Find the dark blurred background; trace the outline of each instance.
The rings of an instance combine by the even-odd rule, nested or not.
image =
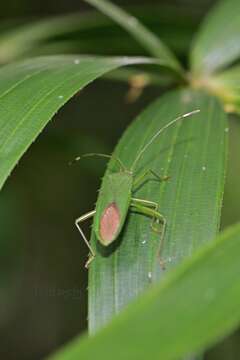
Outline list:
[[[125,128],[140,111],[164,90],[160,87],[148,87],[135,103],[127,103],[126,98],[129,89],[128,84],[106,80],[98,80],[78,94],[59,112],[24,156],[8,180],[1,193],[0,210],[0,278],[1,282],[0,297],[0,358],[10,360],[38,360],[87,328],[87,271],[83,268],[87,255],[87,250],[74,226],[75,218],[93,208],[99,185],[106,163],[101,160],[85,160],[79,165],[69,166],[68,162],[78,155],[89,151],[110,153]],[[203,15],[214,2],[209,0],[155,1],[142,0],[134,1],[114,1],[123,6],[148,6],[154,16],[146,17],[146,21],[153,30],[162,35],[164,39],[177,53],[182,60],[187,63],[186,52],[190,45],[191,38]],[[17,24],[23,24],[51,16],[81,12],[83,17],[90,8],[79,0],[44,0],[40,2],[28,0],[9,0],[0,4],[1,27],[5,29]],[[97,30],[99,41],[98,46],[94,47],[93,39],[96,33],[73,32],[54,40],[65,43],[72,41],[75,54],[82,52],[104,54],[145,54],[143,50],[119,28],[111,27]],[[232,117],[230,125],[230,148],[227,180],[222,219],[222,228],[239,220],[240,204],[240,190],[239,185],[240,165],[238,160],[240,131],[239,119]],[[239,337],[237,333],[207,353],[207,359],[239,359]],[[113,40],[112,45],[100,47],[102,38],[107,45],[108,37]],[[71,52],[71,48],[62,46],[63,52]],[[173,29],[174,25],[180,28],[177,36]],[[40,47],[35,53],[44,53],[44,47]],[[156,14],[156,10],[161,14],[161,22]],[[119,48],[114,39],[119,39]],[[84,229],[89,233],[89,224]]]

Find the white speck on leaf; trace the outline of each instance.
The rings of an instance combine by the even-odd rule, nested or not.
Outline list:
[[[206,171],[206,166],[202,166],[202,170],[205,171]]]
[[[78,65],[80,62],[80,60],[79,59],[75,59],[74,62],[74,64]]]
[[[58,97],[59,99],[63,99],[63,95],[59,95]]]
[[[151,279],[152,279],[152,272],[148,272],[148,278]]]
[[[146,242],[146,240],[144,240],[143,239],[142,244],[145,244]]]
[[[226,127],[224,131],[227,133],[229,132],[229,128],[227,126],[227,129]]]

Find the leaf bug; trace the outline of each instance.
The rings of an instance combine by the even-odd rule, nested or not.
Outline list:
[[[97,153],[90,153],[77,157],[74,161],[78,161],[84,157],[98,156],[107,158],[111,158],[115,160],[119,167],[119,171],[108,174],[104,177],[101,187],[95,210],[91,211],[76,219],[75,224],[88,248],[90,252],[89,258],[85,265],[86,269],[95,257],[95,254],[90,244],[80,226],[80,223],[94,216],[93,227],[96,236],[98,240],[103,246],[107,246],[117,239],[124,225],[129,209],[148,216],[152,218],[152,230],[159,232],[155,224],[162,224],[161,239],[161,243],[164,237],[166,226],[166,219],[159,211],[159,205],[155,202],[143,199],[139,199],[132,196],[137,188],[144,183],[149,174],[153,175],[158,181],[163,181],[168,180],[169,176],[161,177],[151,169],[144,170],[143,172],[136,176],[135,173],[136,166],[143,154],[156,138],[167,129],[178,121],[197,113],[201,110],[194,110],[194,111],[184,114],[176,118],[158,130],[142,148],[137,155],[130,169],[126,168],[120,159],[113,155],[109,155]]]

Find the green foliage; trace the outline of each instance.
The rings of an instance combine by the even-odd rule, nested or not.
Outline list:
[[[118,55],[124,53],[130,55],[137,55],[144,50],[141,45],[128,36],[127,32],[123,30],[110,19],[98,12],[93,11],[76,14],[70,14],[42,19],[30,23],[22,22],[1,24],[0,31],[0,63],[3,64],[15,60],[24,56],[48,54],[71,53],[81,53],[105,55]],[[186,50],[187,45],[190,41],[195,17],[193,13],[187,14],[186,9],[182,10],[176,7],[163,5],[152,8],[152,6],[145,5],[131,8],[131,13],[150,27],[158,34],[160,32],[161,36],[178,53],[184,54]],[[180,11],[182,18],[178,16]],[[161,22],[161,26],[159,28],[159,22]]]
[[[197,74],[202,74],[206,75],[229,65],[239,58],[240,54],[240,44],[239,40],[240,30],[240,2],[237,0],[220,0],[203,22],[200,30],[196,37],[191,54],[191,60],[193,72]]]
[[[240,312],[239,306],[240,284],[238,280],[240,268],[239,258],[240,246],[240,225],[236,225],[226,231],[214,241],[207,245],[193,256],[190,260],[186,261],[174,271],[169,274],[164,280],[153,287],[136,301],[131,304],[107,327],[93,337],[75,340],[64,349],[48,359],[55,360],[71,360],[82,358],[87,360],[99,358],[108,360],[112,359],[113,353],[116,360],[122,360],[127,358],[144,360],[146,356],[144,349],[147,349],[148,356],[153,359],[160,359],[173,360],[203,349],[222,338],[239,324]]]
[[[161,183],[149,178],[136,192],[136,197],[157,202],[167,221],[167,230],[164,239],[152,231],[149,218],[133,212],[129,213],[122,234],[111,247],[103,249],[92,232],[91,243],[97,255],[89,271],[89,328],[91,333],[101,330],[94,337],[77,340],[51,358],[64,360],[80,358],[87,359],[107,359],[113,356],[117,359],[145,359],[147,353],[150,358],[174,359],[204,350],[234,330],[240,321],[239,301],[240,297],[239,280],[240,227],[236,226],[222,235],[214,242],[219,226],[225,177],[228,129],[225,111],[239,113],[239,65],[225,69],[240,58],[240,12],[238,0],[225,0],[216,5],[203,22],[193,44],[190,54],[191,65],[189,70],[185,70],[166,42],[135,17],[106,0],[86,0],[118,24],[117,26],[95,13],[86,16],[79,26],[79,14],[25,26],[17,26],[11,30],[3,30],[0,40],[0,61],[4,63],[31,53],[53,53],[61,49],[65,52],[75,49],[96,49],[96,53],[108,44],[109,25],[116,30],[120,25],[124,30],[119,37],[113,36],[110,48],[117,53],[127,49],[122,45],[130,35],[134,39],[127,50],[131,54],[142,48],[143,53],[149,53],[153,58],[64,55],[38,57],[3,66],[0,70],[0,186],[2,186],[17,162],[58,110],[74,95],[95,79],[107,75],[113,79],[130,82],[132,98],[137,98],[145,86],[152,84],[163,87],[175,83],[182,88],[170,91],[159,98],[140,114],[123,135],[114,152],[129,169],[139,151],[160,128],[178,116],[200,108],[200,114],[181,121],[168,130],[149,147],[138,165],[137,172],[150,168],[161,175],[170,177],[169,181]],[[78,41],[68,39],[68,34],[86,34],[80,46]],[[110,72],[123,66],[141,64],[141,68],[120,69],[116,72]],[[106,174],[115,170],[114,161],[110,160]],[[106,326],[119,311],[119,316]],[[184,264],[180,264],[186,257],[191,257]],[[159,249],[161,260],[161,267],[158,259]],[[177,24],[174,33],[178,36]]]
[[[163,276],[167,270],[175,266],[193,251],[204,243],[214,238],[218,230],[224,180],[226,149],[226,122],[225,115],[218,101],[202,93],[188,90],[184,90],[170,93],[160,98],[146,109],[132,124],[121,139],[113,155],[119,157],[126,167],[130,168],[138,152],[149,140],[154,133],[177,116],[195,109],[200,109],[200,113],[186,119],[167,131],[150,146],[142,158],[137,169],[138,172],[150,168],[162,176],[170,176],[169,181],[159,183],[152,177],[133,195],[138,198],[154,201],[160,204],[160,210],[167,220],[167,229],[160,256],[165,264],[166,271],[159,266],[158,252],[161,236],[153,232],[151,228],[151,219],[138,214],[130,213],[126,227],[117,244],[110,250],[105,250],[98,246],[94,234],[91,240],[96,248],[97,256],[90,267],[89,290],[89,324],[91,333],[102,327],[113,315],[117,313],[131,300],[151,284]],[[113,159],[109,165],[108,173],[114,169],[115,163]]]
[[[165,64],[174,70],[181,73],[181,67],[174,55],[162,41],[153,33],[149,30],[136,18],[110,2],[107,0],[84,0],[93,5],[104,13],[110,17],[131,34],[142,46],[148,50],[151,55],[159,59]]]
[[[72,56],[53,56],[34,59],[3,67],[0,71],[0,99],[1,103],[0,112],[0,146],[2,159],[0,173],[0,185],[1,187],[11,171],[31,143],[36,137],[61,106],[69,100],[75,93],[95,79],[105,73],[123,65],[141,63],[147,63],[151,60],[136,58],[96,58]]]

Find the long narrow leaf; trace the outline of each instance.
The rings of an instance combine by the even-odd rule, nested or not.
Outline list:
[[[139,151],[159,129],[178,116],[196,109],[200,109],[200,113],[177,124],[169,129],[148,148],[137,167],[136,175],[147,169],[151,169],[162,176],[171,176],[168,181],[160,183],[150,176],[146,182],[133,194],[134,197],[154,201],[160,205],[160,211],[166,217],[167,225],[165,237],[161,241],[161,235],[152,231],[150,218],[142,215],[130,212],[126,226],[117,242],[109,250],[105,250],[97,243],[94,233],[91,240],[97,255],[90,268],[89,287],[89,324],[91,333],[100,328],[149,285],[153,282],[157,281],[171,268],[180,262],[187,256],[204,243],[214,238],[218,230],[223,191],[226,150],[226,118],[221,106],[217,100],[203,93],[184,90],[170,93],[160,98],[141,114],[125,133],[117,147],[114,154],[120,158],[127,168],[130,168]],[[160,255],[166,270],[159,267],[158,252],[161,245]],[[109,165],[108,171],[112,171],[115,164],[114,159]]]
[[[73,360],[78,359],[92,360],[98,358],[109,360],[114,356],[115,360],[131,359],[142,360],[146,359],[146,348],[149,359],[176,360],[183,356],[205,349],[217,342],[236,328],[240,322],[240,284],[239,280],[240,266],[239,258],[240,250],[240,224],[223,233],[218,239],[207,246],[169,275],[162,283],[155,286],[131,305],[107,327],[95,336],[90,338],[77,339],[49,359],[54,360]]]
[[[3,67],[0,70],[0,177],[0,188],[20,158],[44,127],[57,111],[61,107],[78,91],[98,77],[123,65],[142,63],[148,63],[152,61],[142,58],[113,58],[65,56],[48,57],[38,58]]]
[[[199,32],[196,37],[192,51],[191,58],[192,68],[195,73],[203,73],[208,74],[228,65],[240,57],[240,0],[221,0],[212,10],[206,18],[201,27]]]
[[[109,18],[100,13],[95,11],[81,13],[64,15],[52,17],[28,23],[19,23],[7,24],[4,29],[0,29],[0,63],[2,64],[30,54],[39,55],[74,53],[109,55],[118,55],[123,53],[129,55],[139,55],[143,49],[139,44],[128,36],[126,32]],[[162,36],[167,43],[171,45],[175,51],[185,53],[187,45],[190,41],[191,36],[195,19],[198,14],[189,13],[187,8],[179,9],[173,5],[169,6],[159,6],[153,8],[148,5],[144,6],[131,7],[130,11],[149,27]]]
[[[13,60],[18,57],[25,54],[30,49],[47,39],[60,35],[67,34],[70,32],[92,29],[101,21],[96,14],[90,14],[85,14],[83,17],[82,14],[73,14],[64,16],[54,17],[38,21],[22,24],[11,28],[0,35],[0,63],[6,63]]]
[[[131,34],[142,46],[148,50],[151,55],[156,57],[164,61],[166,65],[170,67],[174,70],[181,74],[182,70],[181,66],[178,61],[174,55],[162,41],[153,33],[148,29],[136,18],[112,3],[107,0],[83,0],[94,6],[108,16],[114,20],[121,26]]]

